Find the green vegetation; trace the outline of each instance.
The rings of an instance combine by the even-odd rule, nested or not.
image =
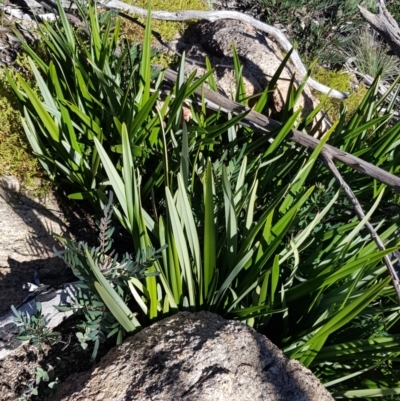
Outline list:
[[[39,396],[39,391],[41,396],[44,394],[50,395],[56,389],[59,383],[59,379],[56,377],[54,369],[52,366],[48,366],[47,370],[42,368],[38,366],[34,370],[34,379],[24,390],[22,396],[17,401],[25,401],[33,399],[33,397]],[[40,389],[44,387],[44,390]]]
[[[341,107],[336,123],[315,150],[306,155],[287,139],[292,129],[311,133],[312,114],[302,119],[294,107],[302,89],[291,86],[281,119],[282,126],[271,134],[272,142],[240,123],[246,114],[234,116],[208,112],[204,98],[197,100],[193,93],[206,82],[214,90],[218,89],[210,71],[196,82],[193,75],[184,77],[182,58],[177,74],[177,82],[158,104],[163,71],[151,69],[150,20],[148,16],[143,44],[139,46],[118,39],[122,23],[111,14],[98,15],[92,4],[79,11],[90,33],[73,30],[60,7],[60,20],[53,25],[45,23],[40,38],[50,55],[48,64],[27,43],[23,44],[37,87],[36,92],[22,75],[7,73],[7,77],[21,105],[24,131],[47,176],[72,200],[90,200],[101,222],[100,246],[91,249],[85,244],[64,240],[65,250],[60,253],[87,290],[71,308],[83,310],[85,319],[76,335],[84,348],[93,341],[93,356],[106,336],[116,336],[119,343],[124,335],[180,310],[209,310],[246,323],[269,337],[291,357],[297,359],[312,370],[338,398],[379,396],[395,394],[399,389],[400,307],[382,258],[399,247],[399,217],[389,209],[394,199],[392,189],[346,166],[338,166],[388,249],[380,251],[320,158],[320,153],[325,142],[352,153],[394,174],[400,174],[400,123],[393,120],[394,103],[377,97],[377,79],[349,114]],[[123,258],[113,255],[113,224],[122,231],[131,244]],[[235,55],[236,100],[246,105],[244,86],[239,59]],[[274,90],[278,73],[255,102],[254,111],[263,111]],[[195,101],[187,103],[193,118],[186,122],[182,116],[186,98]],[[349,80],[337,74],[328,79],[338,79],[338,90]],[[115,195],[112,220],[110,206],[111,193]]]
[[[49,391],[47,392],[50,392],[56,388],[59,382],[57,377],[55,377],[55,375],[54,368],[50,366],[47,371],[42,368],[38,367],[35,368],[35,384],[36,386],[40,385],[41,382],[45,382],[47,385]],[[31,389],[31,393],[32,395],[36,395],[38,394],[37,389],[37,387],[32,386]]]
[[[47,344],[52,345],[60,341],[60,333],[54,331],[50,331],[47,327],[47,318],[42,314],[41,303],[37,301],[36,306],[36,312],[32,316],[21,314],[13,305],[11,308],[14,314],[14,321],[19,328],[19,334],[17,338],[22,341],[28,340],[38,348],[39,352],[43,352],[43,345]]]
[[[349,44],[357,40],[361,28],[366,25],[365,21],[361,16],[358,9],[358,5],[362,5],[372,12],[376,12],[376,2],[372,0],[299,0],[285,0],[279,1],[255,0],[264,6],[265,21],[270,24],[281,24],[292,41],[297,43],[299,52],[306,61],[310,63],[317,58],[321,65],[337,66],[345,61],[345,56],[341,50],[346,49]],[[385,4],[396,20],[400,22],[400,9],[397,0],[386,0]]]
[[[400,60],[395,56],[388,54],[390,47],[377,40],[377,35],[369,29],[363,29],[360,33],[358,37],[353,40],[348,46],[344,53],[350,57],[354,57],[354,61],[353,63],[360,73],[372,76],[373,77],[380,74],[383,80],[393,79],[399,75],[400,71]]]
[[[131,331],[125,324],[129,326],[130,322],[124,322],[124,316],[119,316],[119,307],[102,298],[101,291],[99,293],[94,283],[102,273],[107,281],[111,282],[115,292],[110,289],[117,301],[123,304],[122,299],[126,299],[130,291],[128,284],[130,280],[139,280],[152,275],[146,272],[153,265],[154,260],[161,257],[160,252],[149,248],[145,254],[137,253],[134,261],[128,253],[119,258],[112,246],[112,236],[114,232],[112,225],[112,192],[109,204],[104,207],[104,215],[99,224],[99,245],[89,249],[87,243],[72,241],[68,239],[57,237],[65,246],[65,250],[57,252],[54,256],[60,256],[82,282],[78,284],[79,290],[71,306],[56,306],[59,311],[73,311],[84,316],[84,321],[78,325],[76,334],[82,347],[86,350],[89,342],[94,342],[92,354],[92,361],[96,357],[99,346],[108,337],[117,336],[117,344],[120,344],[127,331]],[[134,323],[132,329],[141,328],[140,324],[137,320],[131,319]],[[97,269],[98,265],[101,274]]]
[[[23,131],[17,99],[9,85],[7,79],[3,70],[0,70],[0,169],[0,175],[12,175],[18,177],[21,181],[25,189],[28,189],[38,195],[46,191],[46,184],[39,179],[44,175],[37,160],[33,155]],[[19,62],[25,67],[27,65],[22,56]],[[27,76],[27,79],[34,88],[34,81]]]
[[[339,91],[349,93],[349,97],[343,101],[336,99],[327,97],[324,95],[315,91],[314,94],[320,101],[324,101],[324,108],[327,112],[329,117],[332,122],[336,122],[340,116],[340,109],[343,105],[347,111],[347,118],[349,118],[355,113],[366,94],[367,90],[365,86],[361,84],[356,91],[353,90],[351,82],[351,75],[345,70],[328,70],[322,67],[318,67],[313,70],[312,77],[319,82]]]
[[[0,68],[0,175],[11,175],[17,177],[20,181],[24,190],[31,192],[36,196],[40,197],[49,191],[50,186],[36,157],[34,157],[21,125],[20,113],[15,93],[11,90],[4,72]],[[185,9],[202,10],[208,9],[207,1],[197,0],[183,0],[179,2],[161,0],[153,2],[153,8],[174,11]],[[165,21],[154,21],[151,28],[160,33],[164,40],[172,40],[178,32],[183,31],[187,25],[186,23],[176,23],[172,24]],[[121,37],[133,41],[139,41],[143,40],[144,29],[137,24],[124,20],[121,29],[122,33]],[[23,55],[19,57],[18,63],[23,71],[24,75],[31,86],[35,88],[35,82],[32,76],[27,76],[30,70],[27,59]],[[164,66],[172,62],[171,58],[161,54],[153,61]],[[135,6],[146,7],[147,1],[135,2]],[[36,50],[45,56],[45,48]],[[145,19],[139,17],[138,21],[143,23]]]

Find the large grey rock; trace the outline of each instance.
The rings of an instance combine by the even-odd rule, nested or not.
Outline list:
[[[221,92],[231,98],[235,98],[236,80],[233,65],[232,43],[234,45],[243,67],[243,73],[246,95],[250,96],[264,91],[272,77],[278,69],[282,62],[284,57],[277,44],[266,35],[248,24],[240,21],[226,19],[213,22],[202,21],[196,24],[191,25],[182,37],[170,45],[181,54],[184,50],[188,58],[198,63],[187,63],[187,74],[197,69],[197,76],[205,74],[204,62],[207,56],[210,60],[212,65],[215,69],[215,78]],[[288,63],[281,73],[273,99],[269,106],[269,113],[273,115],[282,111],[287,97],[291,78],[295,76],[295,83],[300,84],[303,76],[295,67]],[[310,89],[306,86],[295,108],[302,108],[304,116],[309,114],[319,102],[312,94]]]
[[[72,375],[62,383],[56,395],[51,400],[92,401],[98,400],[175,401],[219,401],[279,401],[331,401],[333,398],[314,375],[297,361],[287,359],[280,350],[265,337],[242,323],[225,320],[218,315],[206,312],[195,313],[181,313],[168,318],[145,329],[126,340],[122,345],[111,350],[91,371]]]

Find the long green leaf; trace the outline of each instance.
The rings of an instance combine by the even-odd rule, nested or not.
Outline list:
[[[127,306],[105,278],[94,261],[88,249],[85,249],[85,256],[97,281],[94,282],[95,287],[100,296],[111,312],[128,333],[142,328],[140,324]]]
[[[210,292],[210,286],[214,276],[216,273],[216,231],[214,210],[213,179],[211,161],[208,160],[206,173],[204,179],[203,189],[204,193],[204,206],[205,210],[204,219],[204,258],[203,256],[204,264],[204,296],[208,301],[212,295]]]
[[[186,283],[188,289],[189,303],[190,307],[194,309],[196,305],[195,294],[195,289],[193,276],[191,263],[190,261],[187,243],[185,239],[181,224],[172,196],[168,187],[165,189],[166,193],[166,198],[168,210],[169,220],[171,224],[174,237],[179,257],[179,261]]]

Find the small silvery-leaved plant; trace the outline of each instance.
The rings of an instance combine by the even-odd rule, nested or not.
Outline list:
[[[97,279],[93,271],[93,262],[99,270],[125,304],[129,303],[131,296],[128,281],[132,279],[141,279],[154,273],[150,274],[145,271],[161,256],[161,250],[148,249],[144,252],[137,252],[135,259],[127,252],[120,257],[112,248],[114,228],[112,224],[112,192],[109,203],[103,207],[103,216],[99,224],[98,246],[90,247],[83,241],[74,241],[66,238],[56,237],[64,244],[65,250],[55,252],[55,256],[60,256],[72,270],[74,274],[80,281],[77,285],[79,289],[70,306],[55,306],[60,311],[73,311],[84,316],[83,321],[77,325],[78,331],[76,335],[82,347],[86,349],[89,342],[94,342],[94,348],[92,354],[92,360],[96,357],[100,343],[103,343],[106,339],[115,335],[117,336],[117,344],[121,343],[126,331],[119,321],[109,309],[95,285]]]
[[[26,341],[28,340],[42,353],[44,344],[53,345],[61,341],[61,334],[48,328],[48,322],[46,317],[42,313],[42,307],[40,302],[36,302],[36,312],[32,315],[21,313],[12,304],[11,308],[14,314],[14,322],[19,328],[19,334],[16,338],[22,341]]]
[[[59,383],[59,378],[56,376],[54,367],[50,365],[47,365],[47,369],[43,369],[43,368],[39,366],[34,369],[34,379],[24,390],[21,397],[17,401],[25,401],[30,400],[34,397],[39,396],[39,392],[42,393],[42,389],[43,385],[45,386],[43,393],[49,394],[56,389]],[[60,358],[57,358],[58,363],[62,363]]]
[[[28,341],[37,348],[40,353],[44,353],[44,345],[52,346],[58,343],[64,343],[63,351],[69,345],[70,339],[66,343],[62,341],[62,337],[61,333],[51,330],[48,326],[48,319],[42,312],[42,306],[40,302],[36,302],[36,312],[31,315],[19,311],[12,304],[11,308],[14,314],[14,322],[19,328],[19,334],[16,338],[22,341]],[[39,395],[39,389],[43,387],[46,394],[56,389],[59,381],[55,374],[54,367],[49,364],[47,370],[39,366],[34,369],[34,380],[27,385],[18,401],[27,401]],[[57,358],[59,364],[63,363],[60,358]]]

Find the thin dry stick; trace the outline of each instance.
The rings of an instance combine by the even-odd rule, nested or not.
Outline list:
[[[207,20],[211,22],[222,19],[229,19],[238,20],[249,24],[255,28],[270,35],[275,38],[278,43],[285,52],[289,52],[293,47],[282,31],[245,14],[234,11],[200,11],[187,10],[177,12],[155,11],[151,11],[151,18],[158,20],[176,21],[197,20]],[[147,16],[147,10],[142,8],[130,5],[118,0],[100,0],[99,4],[105,8],[123,11],[129,14],[138,14],[142,16]],[[344,99],[348,97],[348,94],[332,89],[308,77],[307,84],[314,89],[335,98]],[[291,59],[294,65],[300,72],[304,76],[308,73],[297,51],[295,49],[291,55]],[[38,0],[40,2],[46,0]]]
[[[238,20],[249,24],[255,28],[273,37],[285,52],[289,52],[293,47],[282,31],[245,14],[235,11],[207,11],[186,10],[177,12],[157,11],[151,11],[151,18],[158,20],[176,21],[199,20],[207,20],[212,22],[217,20],[226,19]],[[142,8],[130,5],[118,0],[100,0],[98,3],[100,7],[122,11],[128,14],[147,16],[147,10]],[[348,94],[328,87],[320,83],[309,77],[306,82],[311,88],[335,98],[344,99],[348,97]],[[307,75],[307,70],[302,61],[297,51],[294,49],[291,55],[291,59],[294,65],[304,77]],[[34,5],[38,3],[54,12],[57,6],[53,0],[27,0],[29,4]],[[64,0],[63,7],[66,8],[73,3]],[[53,19],[55,16],[51,14],[49,19]],[[122,14],[123,18],[127,16]]]
[[[365,214],[357,198],[352,190],[338,170],[333,160],[331,155],[326,151],[322,150],[321,155],[327,166],[338,181],[343,189],[348,199],[350,200],[359,219],[362,220],[365,218]],[[400,304],[400,285],[399,280],[396,273],[389,256],[387,254],[383,259],[391,277],[396,294]],[[366,221],[365,226],[376,244],[379,250],[385,250],[385,247],[377,232],[376,231],[369,221]]]
[[[282,124],[262,114],[256,112],[243,105],[229,99],[225,96],[204,87],[195,90],[195,95],[200,101],[204,98],[207,109],[236,115],[247,112],[247,114],[240,123],[242,124],[251,127],[254,131],[263,135],[273,136],[282,126]],[[395,190],[400,193],[400,178],[351,154],[327,144],[324,144],[324,151],[328,152],[334,159],[362,173],[390,186]],[[321,141],[294,129],[288,134],[287,139],[295,142],[300,145],[310,149],[315,149]],[[163,71],[164,76],[164,80],[169,86],[173,86],[177,79],[177,73],[169,69]],[[161,66],[153,65],[154,68],[161,70]]]
[[[400,58],[400,28],[397,22],[389,12],[385,5],[384,0],[377,0],[378,14],[373,14],[363,7],[358,5],[359,10],[364,18],[371,26],[375,30],[384,38],[394,53]]]

